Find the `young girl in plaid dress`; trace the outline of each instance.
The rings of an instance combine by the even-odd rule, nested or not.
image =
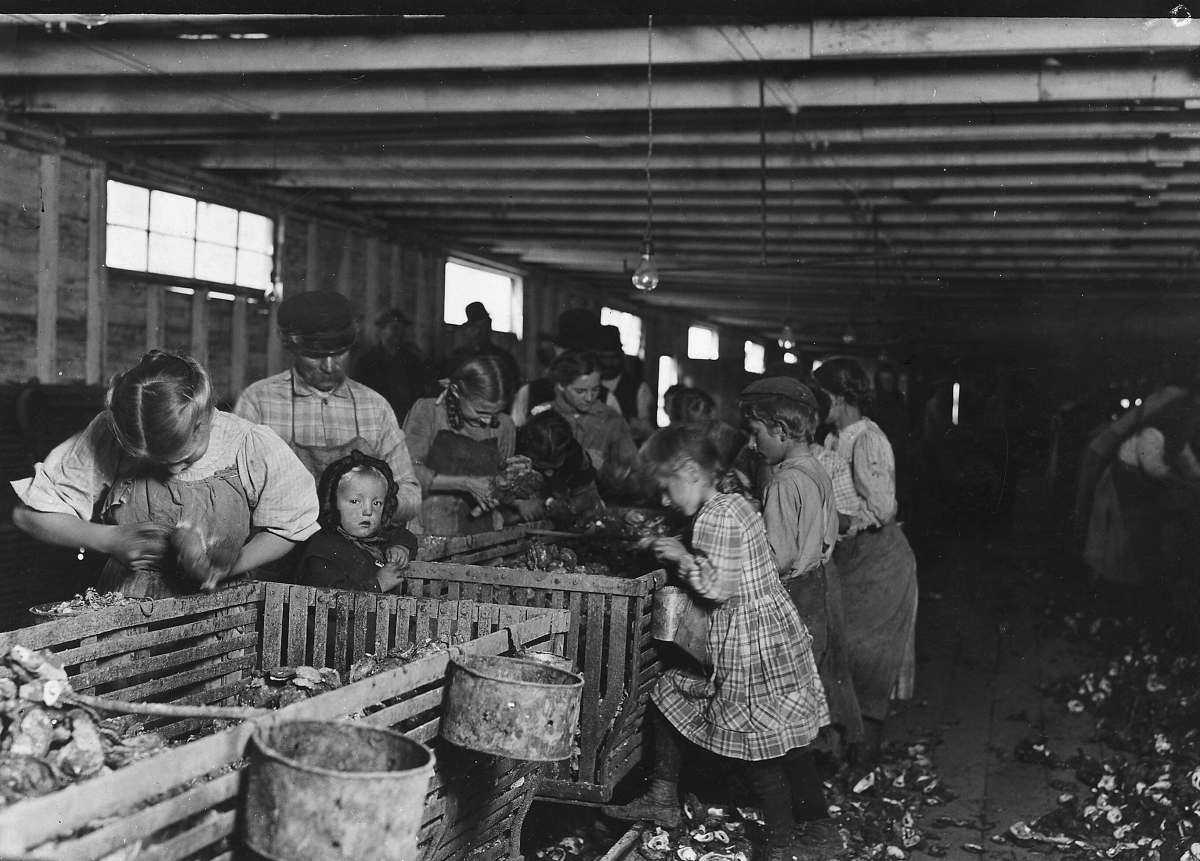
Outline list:
[[[811,639],[781,583],[759,515],[743,497],[719,492],[716,485],[721,460],[708,437],[680,428],[670,428],[650,437],[641,454],[652,471],[667,505],[693,517],[689,547],[674,538],[658,538],[652,546],[658,558],[677,569],[680,578],[709,609],[708,666],[676,666],[665,670],[652,692],[655,750],[654,780],[648,794],[626,805],[606,809],[617,819],[650,820],[669,828],[680,823],[677,787],[684,747],[690,743],[740,762],[763,807],[769,861],[815,858],[795,844],[791,789],[786,778],[783,758],[789,751],[811,743],[830,715],[811,649]]]

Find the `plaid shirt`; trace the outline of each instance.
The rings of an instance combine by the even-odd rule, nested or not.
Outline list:
[[[840,454],[819,444],[814,443],[810,446],[812,454],[825,469],[832,481],[834,503],[838,513],[849,516],[853,522],[860,510],[861,502],[856,492],[848,463]]]
[[[829,720],[828,705],[811,650],[811,637],[780,581],[760,518],[745,498],[720,493],[702,507],[693,523],[691,544],[701,568],[698,592],[717,603],[710,616],[708,650],[713,669],[707,678],[677,667],[664,671],[651,695],[665,717],[691,741],[716,753],[737,759],[757,761],[781,756],[790,750],[808,744]]]
[[[891,446],[882,430],[871,419],[863,418],[849,426],[826,437],[826,446],[848,462],[856,495],[860,502],[860,512],[853,520],[853,525],[862,528],[882,526],[894,521],[896,511],[895,484],[895,461]]]
[[[396,521],[403,522],[415,517],[421,506],[421,490],[414,473],[404,435],[388,402],[379,393],[348,379],[330,393],[323,393],[307,385],[299,376],[289,370],[251,384],[240,395],[234,409],[235,414],[252,422],[266,425],[288,443],[309,446],[342,445],[360,435],[373,450],[366,453],[388,462],[399,488],[399,505],[395,517]]]

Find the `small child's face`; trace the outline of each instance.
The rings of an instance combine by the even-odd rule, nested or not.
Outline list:
[[[354,538],[368,538],[374,536],[380,527],[386,496],[387,486],[382,476],[374,472],[353,472],[341,478],[336,495],[336,502],[342,530]]]
[[[786,445],[777,426],[769,426],[759,420],[750,420],[747,427],[750,437],[750,446],[752,450],[758,452],[767,464],[775,465],[786,459]]]

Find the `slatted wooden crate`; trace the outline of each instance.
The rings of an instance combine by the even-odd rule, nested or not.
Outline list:
[[[642,757],[646,742],[643,724],[649,692],[662,667],[650,631],[653,590],[666,579],[661,570],[634,577],[557,573],[446,562],[415,562],[407,568],[404,589],[409,596],[466,599],[495,604],[570,610],[570,623],[563,654],[577,665],[584,679],[579,751],[576,761],[550,764],[544,772],[540,795],[558,800],[591,803],[609,802],[616,785]]]
[[[461,750],[437,739],[449,653],[440,651],[406,665],[171,749],[148,760],[0,811],[0,855],[96,860],[124,847],[134,847],[138,859],[173,861],[241,858],[248,855],[235,837],[246,746],[253,727],[287,719],[341,719],[354,716],[375,725],[392,727],[431,745],[439,759],[425,804],[420,861],[492,861],[519,856],[520,827],[538,784],[540,766]],[[517,642],[530,649],[560,652],[570,619],[565,611],[373,595],[252,582],[209,595],[145,603],[52,622],[3,635],[0,648],[19,642],[34,648],[52,648],[62,657],[78,691],[91,692],[112,688],[105,696],[229,704],[249,669],[305,663],[346,668],[365,653],[434,637],[448,638],[464,653],[503,654]],[[177,721],[161,728],[175,736],[193,727],[195,721]]]
[[[477,564],[522,552],[531,544],[530,529],[541,526],[549,526],[548,521],[514,525],[498,530],[463,536],[441,536],[427,535],[419,536],[418,561],[452,561],[467,564]]]

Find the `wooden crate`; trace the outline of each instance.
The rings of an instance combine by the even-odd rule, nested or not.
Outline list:
[[[530,529],[549,526],[549,522],[540,521],[516,525],[499,530],[463,536],[440,536],[426,535],[418,536],[419,544],[417,559],[421,561],[450,561],[468,564],[478,564],[500,558],[512,556],[524,551],[531,544]]]
[[[570,623],[563,654],[577,664],[584,679],[578,762],[551,763],[544,772],[540,795],[558,800],[589,803],[609,802],[616,784],[640,761],[645,745],[643,722],[650,690],[662,667],[650,631],[653,590],[666,579],[662,570],[631,577],[557,573],[446,562],[415,562],[406,570],[405,591],[410,596],[473,600],[495,604],[570,610]]]
[[[503,654],[517,641],[532,649],[560,652],[569,623],[567,611],[366,594],[252,582],[209,595],[151,602],[43,624],[4,635],[1,644],[53,649],[63,658],[78,690],[91,692],[112,686],[107,696],[228,704],[249,669],[301,663],[347,667],[365,653],[430,637],[446,637],[458,645],[409,664],[185,744],[122,769],[0,810],[0,855],[97,860],[123,847],[137,846],[139,860],[174,861],[249,857],[235,837],[246,745],[255,725],[268,726],[279,720],[360,718],[374,725],[393,727],[432,746],[438,759],[426,802],[420,840],[422,861],[491,861],[519,857],[520,827],[537,787],[541,765],[464,751],[437,739],[448,660],[453,653]],[[191,728],[194,721],[178,721],[162,728],[174,735]],[[176,637],[189,644],[172,650]],[[136,669],[134,682],[123,677]]]

